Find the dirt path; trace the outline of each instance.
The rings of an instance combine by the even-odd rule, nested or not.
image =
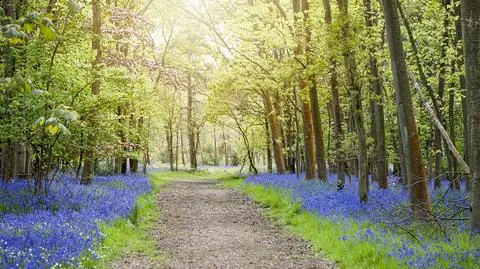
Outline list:
[[[161,262],[153,263],[142,257],[130,257],[127,268],[334,268],[333,263],[324,260],[320,257],[313,254],[306,243],[296,237],[289,235],[271,221],[262,217],[262,209],[236,190],[228,189],[218,186],[218,182],[174,182],[158,195],[158,204],[161,210],[161,216],[158,227],[153,234],[158,243],[158,247],[169,257]],[[116,268],[120,268],[118,263]]]

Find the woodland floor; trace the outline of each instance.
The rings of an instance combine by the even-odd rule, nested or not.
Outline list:
[[[126,257],[111,264],[111,268],[286,268],[335,268],[334,263],[326,260],[311,251],[309,244],[294,236],[289,234],[281,227],[269,219],[264,217],[264,209],[254,203],[247,197],[236,190],[224,188],[218,181],[175,181],[166,186],[158,195],[157,203],[161,211],[161,216],[152,235],[156,240],[158,249],[165,254],[166,258],[155,261],[145,256],[137,255]]]

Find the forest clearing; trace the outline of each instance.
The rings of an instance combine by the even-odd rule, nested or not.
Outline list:
[[[0,131],[0,268],[411,268],[480,268],[480,0],[334,0],[1,0],[0,5],[1,28]]]

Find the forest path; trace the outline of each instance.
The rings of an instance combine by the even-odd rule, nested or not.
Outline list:
[[[153,235],[156,239],[159,247],[168,257],[159,268],[334,268],[333,264],[312,253],[307,243],[292,235],[289,235],[271,221],[262,217],[263,209],[256,205],[247,197],[243,195],[237,190],[223,188],[218,181],[176,181],[171,183],[159,194],[157,202],[161,212],[158,226]]]

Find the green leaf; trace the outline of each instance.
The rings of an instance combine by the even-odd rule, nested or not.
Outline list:
[[[51,41],[55,41],[57,39],[57,35],[55,33],[53,29],[44,25],[40,25],[40,31],[42,35],[46,40]]]
[[[45,127],[45,131],[49,136],[53,136],[57,135],[60,130],[60,127],[57,125],[48,125]]]
[[[0,7],[0,17],[4,17],[5,15],[5,10],[4,9]]]
[[[27,80],[25,83],[25,92],[30,93],[32,90],[32,86],[31,81]]]

